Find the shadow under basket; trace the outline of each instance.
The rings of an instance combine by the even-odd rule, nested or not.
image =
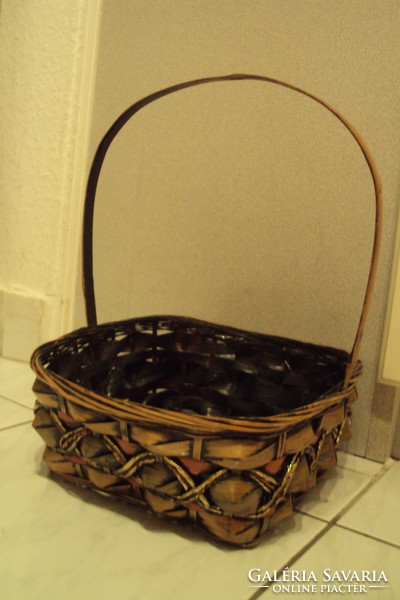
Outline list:
[[[97,151],[89,177],[84,214],[84,288],[88,326],[39,347],[33,354],[31,364],[37,376],[33,389],[37,398],[33,425],[46,444],[44,458],[52,472],[71,482],[98,490],[145,507],[158,514],[193,525],[217,539],[244,547],[255,546],[272,525],[291,514],[293,502],[315,484],[321,474],[336,464],[336,444],[350,436],[349,421],[352,404],[357,397],[355,385],[362,372],[358,354],[374,283],[380,234],[380,187],[378,175],[365,144],[347,121],[320,99],[289,84],[255,75],[232,75],[189,82],[157,92],[134,104],[121,115],[106,134]],[[289,88],[316,100],[341,120],[363,151],[373,177],[376,201],[376,232],[364,305],[352,352],[237,329],[184,317],[154,316],[97,325],[93,280],[92,235],[94,200],[99,173],[108,148],[117,133],[137,111],[158,98],[182,89],[206,83],[248,79],[265,81]]]

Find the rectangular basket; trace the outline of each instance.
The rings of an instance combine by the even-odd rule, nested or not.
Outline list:
[[[158,514],[192,524],[219,540],[246,547],[255,546],[272,525],[291,514],[293,502],[316,483],[319,476],[337,463],[335,449],[340,440],[349,436],[350,408],[357,396],[355,385],[363,370],[358,355],[375,278],[381,226],[381,197],[379,177],[369,152],[359,135],[343,116],[317,97],[294,86],[266,77],[251,75],[229,75],[186,82],[154,93],[128,108],[113,124],[100,143],[89,175],[84,216],[84,289],[88,326],[41,346],[33,353],[31,365],[37,376],[33,389],[37,398],[33,425],[46,444],[44,459],[52,472],[67,480],[143,506]],[[93,278],[92,237],[94,203],[99,175],[108,147],[125,123],[137,112],[152,101],[185,88],[207,83],[237,80],[258,80],[284,86],[309,97],[325,107],[345,125],[363,152],[373,178],[376,201],[376,228],[370,269],[363,308],[352,352],[241,330],[184,317],[168,316],[151,316],[97,325]]]

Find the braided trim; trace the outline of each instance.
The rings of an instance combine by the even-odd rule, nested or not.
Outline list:
[[[197,501],[201,502],[205,507],[206,505],[208,511],[213,512],[217,512],[217,514],[222,514],[222,509],[216,506],[211,506],[208,501],[204,496],[204,492],[208,490],[214,483],[222,478],[227,474],[228,470],[226,469],[221,469],[214,473],[206,480],[197,486],[180,495],[176,497],[176,500],[180,502]]]
[[[340,441],[347,423],[349,421],[350,415],[351,414],[349,410],[345,412],[345,414],[344,419],[339,427],[335,437],[335,445],[338,445]]]
[[[195,487],[192,480],[192,486],[183,493],[177,496],[173,496],[154,490],[150,491],[177,503],[183,504],[195,501],[208,512],[216,515],[252,519],[265,518],[284,498],[302,455],[298,452],[293,458],[287,469],[281,484],[277,486],[277,481],[257,470],[248,471],[249,477],[254,480],[269,494],[276,488],[271,498],[254,513],[247,515],[224,512],[220,507],[210,504],[204,494],[214,483],[227,475],[229,470],[221,469],[210,476],[207,480]],[[130,479],[143,465],[164,462],[177,474],[182,470],[180,466],[170,459],[161,461],[148,451],[134,457],[124,465],[116,471],[103,466],[99,466],[94,460],[85,458],[85,464],[103,472],[115,475],[125,479]],[[68,432],[64,438],[71,443],[69,448],[78,443],[86,433],[80,430],[81,437],[77,435],[74,440],[71,434],[76,432]],[[179,477],[180,483],[185,487],[189,486],[190,477],[186,472],[183,478]],[[136,475],[134,479],[141,485],[143,485],[140,477]]]
[[[66,433],[67,431],[62,422],[58,416],[57,412],[52,410],[47,411],[53,420],[56,426],[62,433]]]
[[[295,472],[302,456],[301,451],[293,456],[292,460],[288,466],[284,477],[280,484],[276,489],[269,501],[263,505],[254,513],[246,516],[249,519],[261,518],[266,517],[268,513],[278,505],[285,497]]]
[[[195,483],[187,471],[184,469],[177,463],[168,457],[164,456],[162,461],[172,470],[185,491],[195,488]]]
[[[316,451],[314,451],[315,453],[314,457],[310,466],[310,471],[314,471],[317,469],[318,465],[318,460],[326,437],[328,433],[329,432],[323,431],[319,440]]]
[[[134,456],[117,470],[115,472],[116,475],[120,476],[125,479],[130,478],[134,475],[139,468],[147,464],[152,464],[155,462],[159,462],[155,456],[150,452],[144,452]]]
[[[124,455],[117,444],[107,435],[103,435],[102,438],[104,441],[106,445],[113,455],[116,460],[122,465],[124,465],[126,461],[126,459]]]
[[[286,469],[285,475],[280,483],[273,477],[258,469],[248,471],[249,478],[255,481],[267,494],[272,495],[256,512],[248,515],[224,512],[220,507],[210,504],[204,494],[213,485],[231,471],[222,467],[197,486],[192,478],[183,467],[170,458],[145,451],[132,457],[126,463],[122,452],[109,436],[100,436],[114,456],[121,464],[121,468],[112,470],[105,466],[101,466],[92,459],[83,457],[86,464],[101,471],[127,479],[134,477],[139,484],[143,485],[141,479],[136,473],[141,467],[159,462],[165,464],[174,474],[185,491],[176,497],[161,493],[156,490],[152,491],[177,503],[197,502],[208,512],[219,515],[252,519],[265,517],[284,499],[301,458],[305,452],[312,454],[313,460],[310,469],[315,468],[327,433],[323,432],[316,450],[310,447],[295,454]],[[64,453],[73,450],[80,456],[82,455],[77,446],[82,439],[88,434],[93,435],[91,430],[83,426],[67,432],[55,411],[49,411],[56,425],[63,433],[57,449]],[[348,415],[341,424],[341,430],[343,430]]]
[[[75,449],[80,441],[91,431],[83,426],[78,428],[71,431],[66,432],[59,441],[58,446],[63,452],[69,452]]]
[[[251,479],[255,481],[268,493],[272,493],[278,484],[277,480],[273,477],[257,469],[252,469],[249,474]]]

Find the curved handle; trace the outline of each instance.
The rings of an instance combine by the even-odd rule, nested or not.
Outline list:
[[[356,141],[362,152],[368,165],[374,184],[376,208],[375,213],[375,231],[370,268],[361,315],[345,378],[344,387],[348,384],[352,372],[358,359],[359,350],[372,296],[373,288],[376,276],[377,264],[381,235],[382,206],[381,195],[381,184],[379,175],[373,159],[368,148],[355,128],[337,111],[327,103],[316,96],[296,86],[265,76],[242,74],[232,74],[232,75],[204,78],[186,82],[169,87],[149,95],[133,104],[120,115],[109,129],[98,146],[89,175],[86,193],[84,213],[83,236],[83,286],[88,326],[95,326],[97,322],[93,274],[93,223],[94,207],[97,185],[102,165],[108,149],[116,135],[131,117],[140,110],[155,100],[181,90],[203,84],[214,82],[242,80],[253,80],[264,81],[286,87],[310,98],[323,106],[341,121]]]

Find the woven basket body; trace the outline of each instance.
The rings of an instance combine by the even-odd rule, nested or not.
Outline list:
[[[380,234],[380,184],[373,162],[365,145],[349,123],[328,105],[312,95],[285,83],[259,76],[236,75],[190,82],[155,93],[130,107],[112,126],[100,144],[89,177],[84,223],[84,288],[89,326],[39,347],[32,356],[32,365],[37,377],[34,387],[37,400],[33,425],[46,443],[44,458],[51,471],[71,482],[90,487],[145,507],[159,514],[193,524],[211,536],[236,545],[253,547],[273,524],[291,514],[293,501],[315,484],[319,476],[336,463],[336,445],[349,435],[350,408],[357,396],[355,385],[362,371],[358,353],[374,282]],[[183,317],[155,316],[97,325],[93,287],[92,242],[93,208],[98,177],[107,149],[117,133],[132,115],[153,100],[184,88],[205,83],[238,79],[255,79],[289,87],[316,100],[340,119],[354,137],[364,154],[374,181],[376,201],[376,231],[364,306],[352,352],[239,330]]]

